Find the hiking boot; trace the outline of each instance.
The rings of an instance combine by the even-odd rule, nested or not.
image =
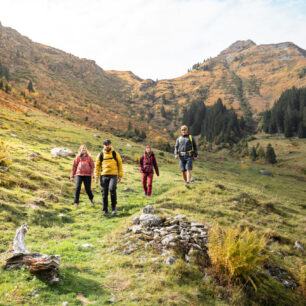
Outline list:
[[[103,216],[107,216],[109,214],[107,213],[109,212],[103,211]]]
[[[77,207],[78,207],[78,203],[74,203],[74,206]]]
[[[147,196],[147,192],[144,192],[144,195]]]
[[[92,203],[90,204],[94,205],[95,203],[93,199],[89,201]]]
[[[112,211],[112,215],[117,215],[117,210],[116,209]]]
[[[190,183],[188,182],[186,182],[185,185],[186,188],[190,189],[191,187],[190,188]]]

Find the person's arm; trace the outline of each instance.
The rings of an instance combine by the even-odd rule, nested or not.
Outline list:
[[[120,182],[123,175],[122,159],[121,158],[120,154],[116,152],[117,161],[118,167],[118,182]]]
[[[155,171],[157,175],[158,177],[159,175],[159,170],[155,156],[153,156],[153,164]]]
[[[77,158],[75,158],[73,164],[70,176],[70,180],[73,180],[74,179],[77,168]]]
[[[142,174],[144,171],[143,166],[143,162],[144,158],[143,155],[142,155],[139,161],[139,169]]]
[[[90,157],[90,163],[91,173],[91,177],[94,177],[94,173],[95,165],[93,160],[91,156]]]
[[[175,153],[175,158],[178,158],[178,155],[179,151],[178,153],[179,147],[179,139],[177,139],[175,144],[174,155]]]
[[[194,136],[192,136],[193,144],[194,152],[194,156],[196,159],[198,155],[197,144]]]
[[[94,170],[95,178],[96,183],[97,183],[100,176],[101,170],[100,154],[101,153],[99,153],[96,159],[95,172]]]

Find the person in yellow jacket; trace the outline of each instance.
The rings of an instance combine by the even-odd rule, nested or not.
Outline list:
[[[108,213],[108,193],[110,192],[111,196],[112,214],[115,215],[117,214],[116,204],[117,206],[117,195],[116,191],[117,187],[117,183],[120,183],[123,173],[122,164],[122,160],[119,154],[113,148],[109,139],[103,141],[104,148],[102,152],[98,154],[95,167],[95,180],[97,184],[100,176],[100,181],[102,194],[103,206],[103,214],[105,217]]]

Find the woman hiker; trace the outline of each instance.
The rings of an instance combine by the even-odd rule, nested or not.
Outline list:
[[[140,158],[139,165],[140,172],[142,173],[142,182],[144,190],[144,194],[150,197],[152,192],[152,188],[153,176],[154,172],[153,170],[153,166],[158,177],[159,175],[159,171],[155,156],[151,149],[152,148],[148,145],[145,150],[145,151],[144,155]],[[148,185],[147,183],[148,180]]]
[[[70,180],[73,181],[75,177],[76,188],[75,186],[74,206],[78,207],[79,203],[79,199],[82,182],[84,182],[86,192],[90,200],[91,204],[95,204],[93,200],[94,197],[91,190],[91,180],[94,175],[94,170],[95,166],[93,160],[89,154],[85,145],[81,145],[77,156],[74,160],[70,177]]]

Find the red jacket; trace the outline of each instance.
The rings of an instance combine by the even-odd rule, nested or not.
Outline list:
[[[94,163],[90,155],[85,154],[84,156],[77,156],[74,160],[70,177],[72,178],[77,175],[84,176],[93,176],[94,174]]]
[[[153,151],[149,157],[147,154],[144,154],[140,159],[139,164],[139,168],[141,173],[154,173],[153,168],[153,166],[158,177],[159,175],[159,171],[157,163]]]

